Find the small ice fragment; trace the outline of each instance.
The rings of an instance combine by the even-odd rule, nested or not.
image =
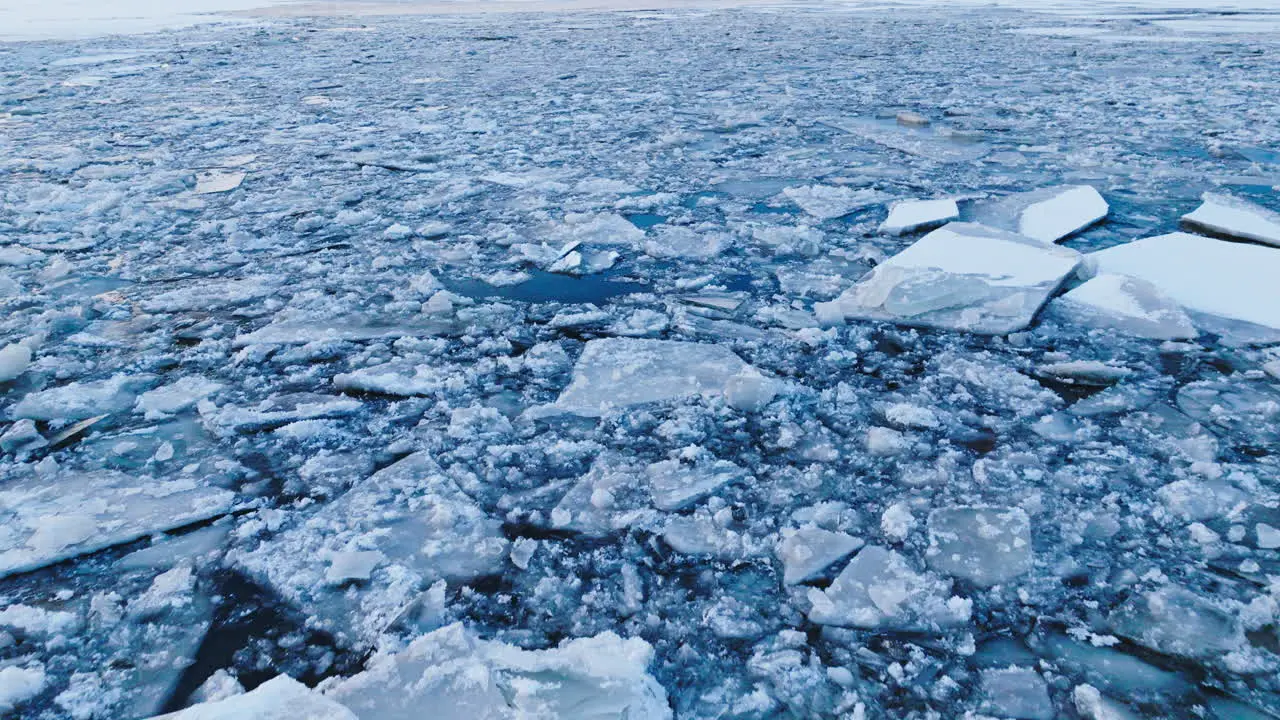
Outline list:
[[[911,127],[924,127],[930,125],[930,120],[921,114],[911,111],[898,112],[895,118],[897,123],[900,125]]]
[[[29,667],[23,667],[16,665],[10,665],[0,669],[0,713],[7,715],[20,705],[37,696],[44,690],[47,680],[43,666],[37,663]]]
[[[1091,279],[1052,302],[1048,309],[1070,321],[1089,327],[1112,330],[1136,337],[1164,340],[1195,338],[1198,334],[1192,320],[1177,302],[1155,285],[1139,278],[1116,274],[1101,274]]]
[[[48,444],[45,439],[38,431],[33,421],[29,419],[21,419],[9,426],[0,437],[0,450],[11,453],[28,452],[43,447]]]
[[[1094,686],[1083,684],[1076,687],[1073,692],[1073,700],[1076,710],[1084,720],[1139,720],[1139,716],[1120,703],[1104,696]]]
[[[135,412],[141,412],[149,420],[180,412],[196,404],[221,389],[223,385],[198,375],[184,376],[173,383],[143,393],[139,396],[135,405]]]
[[[1178,587],[1166,587],[1157,590],[1133,596],[1110,614],[1109,620],[1116,633],[1159,652],[1190,658],[1202,658],[1227,653],[1241,646],[1245,642],[1237,617],[1229,610],[1210,600]]]
[[[654,506],[663,511],[677,511],[688,507],[730,483],[737,482],[747,477],[747,472],[733,463],[722,460],[688,466],[674,459],[651,464],[645,469]]]
[[[1232,196],[1214,193],[1205,193],[1202,198],[1203,202],[1196,210],[1182,217],[1183,222],[1190,226],[1218,234],[1280,246],[1280,214],[1269,209]]]
[[[386,559],[380,551],[337,551],[330,554],[329,559],[329,566],[326,572],[325,581],[331,585],[341,585],[351,581],[367,581],[371,576],[373,571]]]
[[[997,717],[1024,720],[1052,720],[1057,716],[1044,679],[1034,669],[1019,667],[989,669],[982,671],[983,711]]]
[[[774,400],[778,392],[777,381],[753,371],[749,371],[732,376],[727,380],[724,390],[726,402],[732,407],[742,412],[758,412]]]
[[[240,186],[246,175],[244,172],[206,171],[197,174],[197,182],[194,194],[210,194],[227,192]]]
[[[951,583],[933,575],[915,571],[899,553],[877,546],[867,546],[860,551],[826,590],[810,589],[808,596],[811,605],[809,619],[820,624],[865,628],[906,629],[938,628],[964,622],[969,619],[972,609],[971,601],[950,596]]]
[[[813,527],[783,530],[776,554],[783,567],[783,580],[786,585],[793,585],[811,580],[821,575],[828,567],[850,555],[865,544],[863,540],[844,533]]]
[[[1049,197],[1029,204],[1020,213],[1018,230],[1020,234],[1047,243],[1056,242],[1090,226],[1106,217],[1110,207],[1093,186],[1082,185],[1054,189]]]
[[[935,200],[906,200],[893,203],[890,207],[888,217],[879,227],[880,232],[894,235],[898,235],[943,224],[959,217],[958,204],[952,199],[937,199]]]
[[[603,415],[612,408],[673,399],[691,395],[709,396],[722,393],[729,379],[751,368],[726,346],[673,341],[620,338],[589,340],[575,365],[573,379],[550,410],[592,417]]]
[[[782,194],[807,213],[821,220],[829,220],[845,216],[859,209],[883,202],[886,198],[886,193],[873,189],[855,189],[843,186],[810,185],[784,189]]]
[[[0,350],[0,383],[12,381],[22,375],[30,365],[32,357],[32,351],[28,346],[21,343],[12,343]]]
[[[1096,386],[1105,386],[1112,385],[1132,375],[1134,371],[1128,368],[1095,360],[1074,360],[1042,364],[1035,369],[1037,375],[1067,383]]]
[[[937,571],[968,580],[981,587],[988,587],[1009,581],[1029,571],[1033,562],[1029,516],[1021,508],[989,506],[959,506],[934,510],[929,516],[928,527],[930,544],[926,555],[929,566]]]

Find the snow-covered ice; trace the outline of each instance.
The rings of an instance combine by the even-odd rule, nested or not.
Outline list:
[[[720,345],[654,340],[611,338],[592,341],[586,344],[575,366],[572,382],[564,389],[551,410],[592,417],[606,414],[612,409],[697,395],[718,395],[723,393],[728,382],[749,368],[730,348]]]
[[[887,219],[878,227],[881,232],[897,235],[928,228],[959,218],[959,211],[956,201],[952,199],[938,199],[936,200],[908,200],[895,202],[890,205]]]
[[[1094,328],[1119,332],[1137,337],[1164,340],[1192,339],[1199,334],[1192,320],[1177,302],[1151,283],[1131,276],[1106,273],[1094,277],[1051,302],[1048,310],[1062,315],[1067,321]]]
[[[1280,247],[1280,214],[1258,205],[1232,196],[1216,193],[1204,193],[1202,204],[1194,211],[1181,217],[1183,222],[1194,228],[1236,238],[1255,241]]]
[[[1020,236],[978,225],[954,223],[932,232],[874,269],[869,275],[833,301],[815,305],[820,317],[837,323],[850,319],[878,320],[988,334],[1003,334],[1026,328],[1040,308],[1080,263],[1080,253],[1064,248],[1045,246]]]
[[[1139,240],[1088,254],[1088,264],[1099,273],[1127,275],[1145,281],[1187,310],[1200,328],[1223,335],[1227,341],[1247,342],[1280,340],[1280,292],[1273,280],[1280,271],[1280,250],[1207,238],[1185,233],[1173,233]]]
[[[1241,222],[1278,210],[1280,115],[1274,22],[1250,2],[1035,2],[1043,13],[991,3],[719,8],[665,0],[635,12],[555,12],[548,2],[362,3],[356,15],[303,2],[253,20],[141,36],[0,44],[0,559],[0,714],[19,720],[179,717],[566,717],[762,720],[766,718],[1133,717],[1208,720],[1280,714],[1279,561],[1280,319],[1272,316],[1278,249],[1243,236]],[[1202,203],[1218,228],[1179,217]],[[1170,234],[1181,224],[1225,240]]]

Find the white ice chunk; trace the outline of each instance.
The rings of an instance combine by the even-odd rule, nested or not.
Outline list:
[[[820,318],[833,323],[850,318],[886,321],[988,334],[1004,334],[1028,327],[1037,311],[1080,262],[1080,255],[1071,249],[1044,245],[1017,235],[977,225],[953,223],[932,232],[882,264],[832,302],[814,305]]]
[[[399,653],[378,653],[368,662],[367,669],[353,677],[336,681],[325,690],[326,696],[350,708],[360,720],[655,720],[668,720],[673,716],[663,687],[646,671],[654,652],[649,644],[638,638],[624,639],[611,632],[567,641],[557,648],[530,652],[502,642],[481,640],[457,623],[417,638]]]
[[[1139,720],[1139,716],[1120,703],[1103,695],[1094,686],[1083,684],[1076,687],[1073,692],[1073,702],[1078,713],[1085,720]]]
[[[1057,716],[1044,679],[1034,669],[1019,667],[986,669],[982,673],[983,711],[997,717],[1024,720],[1052,720]]]
[[[255,276],[235,280],[202,282],[158,294],[143,301],[141,305],[144,310],[153,313],[170,313],[196,311],[206,312],[211,309],[238,307],[263,299],[278,289],[278,281],[270,277]]]
[[[1050,310],[1068,320],[1089,327],[1111,330],[1136,337],[1165,340],[1194,338],[1199,334],[1191,319],[1178,303],[1155,285],[1139,278],[1115,274],[1101,274],[1051,302]]]
[[[236,336],[233,343],[236,348],[255,344],[300,345],[326,340],[359,341],[408,337],[425,337],[443,334],[453,329],[453,323],[448,320],[430,317],[417,318],[412,322],[389,324],[375,319],[358,316],[351,316],[322,320],[295,320],[277,321],[251,332]]]
[[[203,486],[193,477],[164,480],[112,472],[57,474],[49,477],[36,476],[8,484],[0,492],[0,576],[36,569],[62,560],[225,514],[231,509],[235,493],[218,488]]]
[[[1019,508],[991,506],[959,506],[934,510],[930,515],[928,525],[930,545],[926,554],[929,566],[935,570],[968,580],[979,586],[987,587],[1009,581],[1029,571],[1033,562],[1029,516]]]
[[[364,405],[361,401],[350,398],[311,393],[293,393],[273,396],[254,406],[245,407],[229,406],[214,408],[209,400],[200,405],[200,411],[207,426],[219,435],[225,435],[241,432],[258,432],[305,420],[313,420],[348,416],[358,411]]]
[[[608,213],[596,214],[568,213],[562,222],[548,227],[547,232],[555,241],[564,244],[572,242],[600,245],[637,245],[645,236],[645,232],[622,216]]]
[[[333,634],[343,646],[366,647],[425,589],[437,581],[466,582],[480,576],[499,572],[505,563],[508,544],[501,532],[501,520],[489,517],[425,454],[413,454],[361,481],[342,496],[251,550],[234,553],[230,561],[311,616],[310,625]],[[332,584],[343,575],[341,588]],[[358,579],[354,587],[344,584]]]
[[[190,375],[164,386],[143,393],[138,397],[134,411],[143,413],[147,419],[156,419],[185,410],[221,389],[223,385],[202,376]]]
[[[77,382],[29,394],[16,404],[10,411],[13,417],[44,421],[79,420],[124,410],[133,405],[136,392],[149,386],[156,381],[153,375],[130,375],[121,373],[101,381]]]
[[[684,258],[689,259],[702,259],[714,257],[724,251],[732,243],[732,236],[727,233],[692,229],[687,227],[663,225],[655,229],[653,237],[645,241],[644,246],[645,253],[652,257],[664,259]]]
[[[1052,243],[1067,237],[1105,218],[1109,211],[1109,206],[1095,188],[1086,185],[1049,189],[1043,192],[1047,197],[1040,199],[1033,192],[1026,199],[1035,199],[1019,213],[1018,233],[1046,243]]]
[[[1159,652],[1191,658],[1202,658],[1229,652],[1243,645],[1244,637],[1236,615],[1220,605],[1184,589],[1175,587],[1166,587],[1151,592],[1135,595],[1111,613],[1109,620],[1115,632],[1140,644]]]
[[[280,675],[249,692],[213,702],[194,705],[178,712],[156,717],[151,720],[361,720],[361,718],[334,700],[329,699],[286,675]]]
[[[1253,245],[1228,242],[1182,233],[1174,233],[1144,239],[1092,253],[1087,258],[1096,272],[1129,275],[1150,283],[1189,312],[1203,329],[1206,315],[1229,324],[1226,328],[1204,328],[1216,332],[1226,329],[1246,343],[1259,334],[1263,339],[1280,339],[1280,287],[1274,280],[1280,276],[1280,250]]]
[[[590,469],[564,496],[550,514],[552,528],[581,533],[591,537],[602,537],[630,526],[643,515],[647,502],[639,488],[642,469],[612,454],[603,454],[597,458]]]
[[[784,530],[775,554],[783,565],[784,584],[791,585],[805,582],[821,575],[827,568],[845,558],[863,546],[865,541],[847,534],[814,527]]]
[[[12,665],[0,669],[0,712],[6,715],[19,705],[39,695],[45,688],[47,681],[46,675],[42,665],[37,664],[30,667],[23,667]]]
[[[1182,220],[1187,224],[1213,233],[1261,242],[1280,247],[1280,214],[1269,209],[1232,196],[1206,192],[1202,198],[1203,204],[1193,212],[1183,216]]]
[[[196,177],[197,182],[194,194],[212,194],[226,192],[233,190],[240,186],[246,175],[243,171],[230,171],[210,170],[198,173]]]
[[[959,211],[956,201],[952,199],[937,199],[933,200],[907,200],[894,203],[890,206],[888,217],[879,227],[880,232],[894,235],[898,235],[946,223],[959,217]]]
[[[886,194],[878,190],[866,188],[856,189],[843,186],[811,185],[785,188],[782,194],[807,213],[821,220],[838,218],[849,214],[856,210],[883,202],[886,198]]]
[[[906,629],[931,629],[965,622],[970,618],[972,602],[951,595],[951,582],[911,568],[906,559],[898,553],[878,546],[867,546],[860,551],[826,590],[811,589],[807,595],[811,605],[809,619],[820,624],[865,628]]]
[[[0,383],[12,381],[22,375],[30,365],[32,357],[31,349],[26,345],[19,343],[12,343],[0,350]]]
[[[677,511],[690,506],[728,484],[747,478],[748,472],[731,462],[721,460],[693,465],[688,465],[676,460],[668,460],[651,464],[645,469],[654,506],[663,511]]]
[[[729,348],[719,345],[645,339],[608,338],[589,341],[575,365],[573,379],[550,410],[592,417],[602,416],[613,408],[673,399],[691,395],[713,396],[723,393],[729,379],[751,368]]]
[[[334,387],[342,391],[368,392],[396,396],[430,395],[443,389],[449,380],[450,374],[428,364],[416,364],[399,361],[393,361],[371,367],[356,369],[349,373],[341,373],[336,375],[333,380]]]

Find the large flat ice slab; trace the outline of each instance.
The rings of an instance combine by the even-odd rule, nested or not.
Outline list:
[[[879,227],[880,232],[897,235],[942,224],[959,218],[959,210],[956,201],[952,199],[936,199],[934,200],[906,200],[893,203],[889,209],[888,217]]]
[[[898,553],[879,546],[867,546],[860,551],[826,590],[810,589],[808,596],[811,605],[809,619],[819,624],[867,628],[926,630],[968,621],[971,611],[971,602],[951,595],[951,582],[930,573],[916,571],[908,563],[907,559]]]
[[[438,579],[457,584],[500,570],[509,545],[501,533],[501,521],[490,517],[468,497],[424,454],[413,454],[367,478],[335,501],[254,549],[231,556],[234,563],[310,615],[315,626],[334,634],[342,645],[367,647],[398,613]]]
[[[1195,338],[1198,333],[1192,320],[1179,304],[1153,284],[1139,278],[1114,274],[1104,274],[1095,277],[1053,301],[1049,310],[1065,319],[1085,326],[1116,331],[1136,337],[1165,340]]]
[[[358,716],[337,702],[327,698],[286,675],[281,675],[266,682],[249,692],[214,702],[197,704],[178,712],[155,717],[151,720],[273,720],[361,720]]]
[[[722,393],[730,379],[751,368],[729,348],[719,345],[644,339],[608,338],[589,341],[577,362],[572,380],[556,402],[545,410],[595,417],[605,414],[612,408],[673,399],[693,395],[714,395]]]
[[[1189,312],[1200,328],[1224,335],[1224,340],[1235,343],[1280,341],[1280,287],[1275,280],[1280,274],[1280,250],[1253,245],[1229,242],[1183,233],[1173,233],[1144,239],[1092,253],[1087,257],[1096,272],[1129,275],[1150,283]]]
[[[1068,237],[1098,222],[1107,216],[1109,209],[1107,202],[1095,188],[1086,184],[1044,188],[1010,195],[976,207],[975,221],[1019,234],[1046,244],[1051,244]]]
[[[934,570],[967,580],[981,587],[988,587],[1009,581],[1029,571],[1033,563],[1029,516],[1017,507],[978,506],[958,506],[934,510],[930,515],[928,530],[930,544],[927,553],[928,564]]]
[[[197,475],[162,479],[105,471],[93,473],[60,472],[49,476],[36,475],[5,486],[0,492],[0,577],[41,567],[224,514],[232,508],[234,492],[205,485]]]
[[[555,649],[528,651],[501,642],[481,640],[457,623],[419,637],[399,653],[380,653],[371,658],[365,671],[330,685],[325,695],[351,709],[360,720],[406,720],[421,718],[435,720],[554,720],[573,718],[587,720],[667,720],[673,716],[664,689],[647,671],[654,650],[641,638],[624,639],[611,632],[567,641]]]
[[[1026,328],[1047,299],[1080,264],[1079,253],[980,225],[953,223],[932,232],[882,264],[832,302],[814,305],[820,319],[829,323],[850,319],[881,320],[916,326],[933,327],[987,334],[1003,334]]]
[[[1192,212],[1182,217],[1182,221],[1193,227],[1213,233],[1260,242],[1280,247],[1280,214],[1261,206],[1232,196],[1214,193],[1204,193],[1202,205]]]

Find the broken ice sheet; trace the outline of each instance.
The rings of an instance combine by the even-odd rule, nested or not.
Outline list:
[[[488,517],[427,455],[415,453],[372,475],[309,517],[300,513],[290,527],[251,550],[232,553],[234,564],[310,615],[315,626],[333,634],[345,646],[368,647],[399,613],[436,580],[460,583],[500,571],[509,546],[501,531],[501,520]],[[338,579],[358,565],[360,577]],[[375,552],[385,559],[379,563]]]
[[[32,393],[22,398],[10,411],[13,417],[51,422],[66,421],[75,421],[126,410],[134,404],[136,393],[154,385],[158,378],[150,375],[132,375],[120,373],[106,379],[97,381],[74,382],[61,386]]]
[[[826,590],[811,589],[807,595],[812,607],[808,614],[811,621],[821,624],[874,629],[931,630],[966,622],[971,615],[972,601],[951,595],[951,582],[929,573],[916,572],[900,553],[878,546],[866,546],[855,556]]]
[[[1182,217],[1183,222],[1192,227],[1212,233],[1264,243],[1280,247],[1280,213],[1232,196],[1215,193],[1205,193],[1202,198],[1202,205],[1192,212]]]
[[[1026,328],[1047,299],[1077,267],[1081,255],[1070,249],[1045,245],[1020,236],[979,225],[952,223],[927,235],[883,263],[835,300],[814,305],[820,320],[830,323],[853,319],[878,320],[988,334],[1005,334]]]
[[[677,511],[688,507],[727,484],[740,481],[748,476],[745,470],[731,462],[719,460],[687,465],[677,460],[667,460],[650,465],[645,469],[654,506],[663,511]]]
[[[934,510],[929,516],[928,527],[930,545],[926,555],[929,566],[935,570],[970,581],[982,588],[1007,582],[1029,571],[1033,563],[1031,542],[1030,521],[1026,513],[1018,508],[990,506],[959,506]]]
[[[403,361],[392,361],[371,367],[356,369],[348,373],[337,374],[332,381],[336,389],[346,392],[365,392],[396,396],[429,395],[442,389],[449,380],[450,375],[439,368],[425,363],[419,364]]]
[[[783,581],[787,586],[808,581],[820,576],[832,565],[847,557],[864,545],[864,541],[842,532],[832,531],[816,527],[805,527],[797,529],[783,529],[776,554],[783,566]]]
[[[1280,276],[1280,249],[1222,241],[1184,233],[1173,233],[1134,241],[1087,255],[1088,266],[1098,273],[1129,275],[1149,283],[1190,313],[1193,321],[1203,329],[1223,335],[1222,341],[1233,344],[1280,341],[1280,288],[1274,280]]]
[[[916,230],[930,228],[959,218],[959,211],[956,201],[952,199],[938,199],[934,200],[905,200],[891,204],[887,218],[879,227],[880,232],[895,235],[905,234]]]
[[[829,220],[845,216],[857,210],[884,202],[888,196],[883,192],[873,189],[854,189],[844,186],[822,185],[811,185],[807,186],[791,187],[784,189],[782,195],[807,213],[821,220]]]
[[[1109,620],[1115,632],[1159,652],[1191,658],[1203,658],[1232,651],[1243,644],[1244,637],[1235,613],[1220,604],[1179,587],[1167,587],[1153,591],[1134,595],[1109,615]]]
[[[283,320],[275,321],[256,330],[235,336],[234,347],[243,347],[256,344],[275,345],[301,345],[324,340],[357,341],[443,335],[453,330],[455,324],[451,320],[429,317],[417,317],[402,323],[391,323],[378,319],[355,315],[324,320]]]
[[[1154,285],[1138,278],[1115,274],[1103,274],[1095,277],[1051,302],[1047,310],[1067,321],[1094,328],[1110,330],[1141,338],[1167,340],[1196,338],[1198,333],[1191,319],[1180,305]]]
[[[240,186],[246,175],[244,172],[234,171],[233,172],[211,170],[197,173],[194,194],[211,194],[227,192]]]
[[[248,693],[236,695],[214,702],[198,704],[177,712],[152,718],[152,720],[277,720],[301,719],[310,720],[361,720],[358,716],[337,702],[324,696],[286,675],[280,675],[264,683]]]
[[[599,417],[618,407],[673,399],[693,395],[717,395],[723,392],[727,382],[750,367],[729,348],[719,345],[672,341],[622,338],[589,340],[576,363],[572,380],[554,404],[539,410],[545,413],[569,413],[589,417]]]
[[[236,433],[259,432],[299,421],[349,416],[358,411],[363,405],[362,401],[350,398],[311,393],[292,393],[272,396],[254,406],[248,407],[228,405],[218,408],[207,400],[200,403],[199,407],[202,418],[211,431],[221,435]]]
[[[641,468],[624,458],[611,453],[604,453],[597,457],[588,471],[563,497],[550,514],[550,527],[580,533],[589,537],[603,537],[630,526],[643,516],[647,503],[640,485]]]
[[[646,671],[654,652],[649,644],[638,638],[624,639],[611,632],[569,640],[554,649],[528,651],[502,642],[481,640],[458,623],[420,636],[399,653],[382,652],[373,656],[362,673],[325,684],[325,697],[353,710],[357,718],[388,720],[419,718],[435,720],[606,720],[626,718],[633,720],[668,720],[673,716],[663,687]]]
[[[1093,186],[1077,185],[1046,188],[1011,195],[976,207],[974,218],[976,222],[1017,233],[1048,245],[1070,236],[1102,220],[1109,213],[1109,205]]]
[[[206,485],[196,476],[157,478],[105,471],[79,472],[64,470],[50,476],[35,475],[7,484],[0,493],[0,576],[31,570],[70,558],[225,514],[231,510],[235,493]]]

